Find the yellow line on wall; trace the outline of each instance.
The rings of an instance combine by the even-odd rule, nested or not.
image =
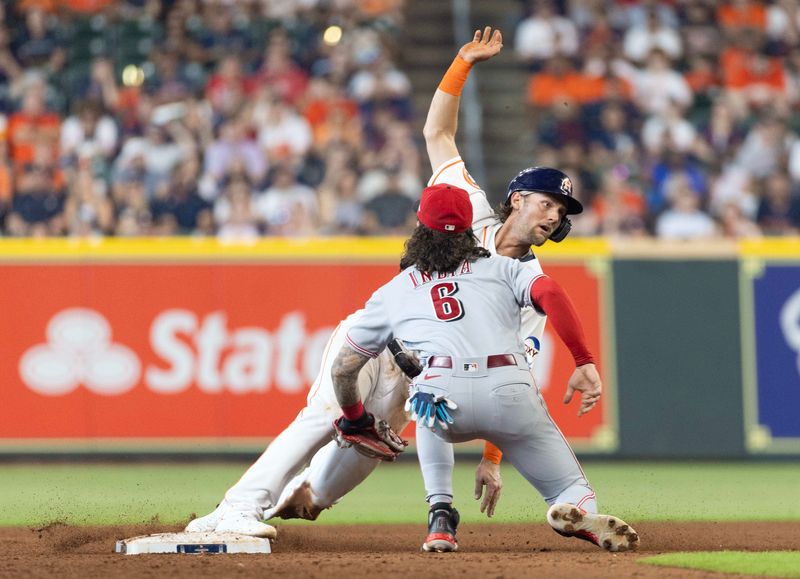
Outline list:
[[[308,238],[304,239],[266,238],[250,242],[228,243],[212,238],[119,238],[81,239],[0,239],[0,259],[9,260],[86,261],[116,259],[173,260],[200,260],[227,258],[262,260],[295,260],[312,259],[333,260],[339,258],[397,259],[403,248],[403,240],[396,238]]]
[[[12,262],[43,261],[65,262],[76,261],[141,260],[151,261],[172,260],[206,260],[231,259],[280,261],[313,260],[331,261],[344,260],[359,260],[396,262],[402,252],[405,238],[393,237],[264,238],[248,243],[226,243],[213,238],[172,238],[114,238],[80,239],[47,238],[41,239],[15,238],[0,239],[0,261]],[[575,259],[610,255],[610,247],[607,241],[597,238],[579,238],[558,244],[550,243],[541,248],[536,248],[536,253],[555,258]]]
[[[225,259],[281,261],[309,260],[336,261],[358,260],[395,262],[402,252],[405,238],[397,237],[261,238],[253,242],[227,243],[214,238],[174,237],[156,238],[110,238],[50,238],[39,239],[23,238],[0,238],[0,261],[104,261],[122,259],[154,261],[165,260],[209,260]],[[534,249],[536,254],[553,261],[600,257],[683,259],[695,257],[755,257],[769,259],[800,259],[800,238],[777,238],[749,239],[735,243],[727,242],[671,243],[654,240],[610,240],[603,238],[570,238],[559,244],[549,243]]]
[[[781,259],[800,260],[800,238],[794,237],[790,238],[776,238],[750,239],[741,241],[739,245],[739,252],[742,257],[756,257],[768,259]]]

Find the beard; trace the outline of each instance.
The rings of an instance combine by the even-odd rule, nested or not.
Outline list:
[[[533,246],[538,247],[542,246],[549,238],[549,234],[547,234],[540,229],[538,225],[535,228],[531,229],[528,236],[528,240],[529,244]]]

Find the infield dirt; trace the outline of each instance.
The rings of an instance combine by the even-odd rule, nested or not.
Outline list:
[[[279,525],[279,536],[270,555],[121,555],[114,553],[115,540],[142,534],[180,530],[177,526],[153,524],[132,526],[80,527],[54,523],[42,528],[0,528],[0,543],[4,547],[0,560],[0,577],[71,577],[92,578],[167,577],[171,579],[206,577],[308,577],[315,578],[370,577],[393,578],[430,577],[490,578],[541,577],[590,578],[609,577],[684,578],[732,576],[716,573],[654,567],[636,563],[640,557],[666,552],[721,550],[800,550],[800,522],[756,522],[726,523],[642,523],[635,525],[643,544],[637,552],[611,554],[582,541],[559,537],[545,524],[464,524],[459,530],[460,552],[445,554],[424,554],[419,551],[425,532],[424,525],[294,526]]]

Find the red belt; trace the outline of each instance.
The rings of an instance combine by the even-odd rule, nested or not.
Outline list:
[[[492,368],[508,366],[517,366],[517,359],[511,354],[504,354],[502,355],[491,355],[487,357],[487,368]],[[428,367],[448,368],[452,368],[453,366],[452,358],[448,356],[431,356],[428,361]]]

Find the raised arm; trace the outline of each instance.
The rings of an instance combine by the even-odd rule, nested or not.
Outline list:
[[[502,33],[498,30],[492,32],[492,28],[487,26],[483,32],[476,30],[472,41],[462,46],[453,62],[440,83],[431,102],[423,132],[432,169],[435,170],[446,161],[459,155],[455,140],[461,91],[473,64],[490,59],[502,50]]]

